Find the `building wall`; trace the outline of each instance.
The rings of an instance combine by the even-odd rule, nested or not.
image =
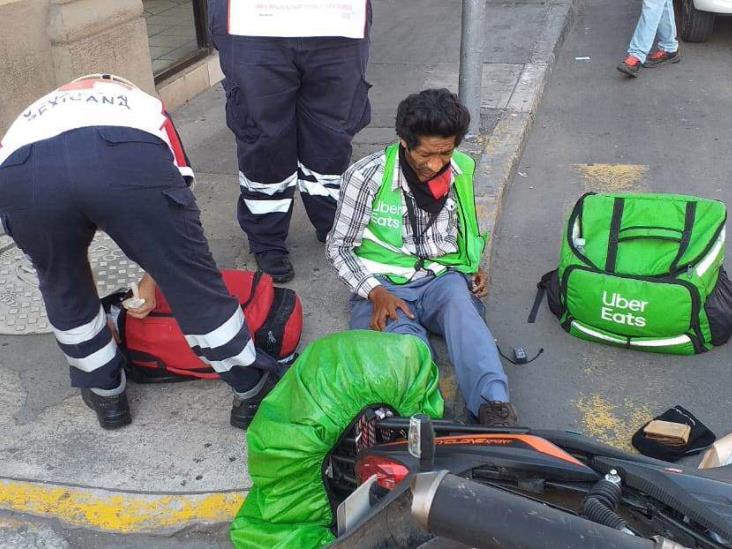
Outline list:
[[[0,136],[26,105],[57,87],[79,76],[97,72],[110,72],[126,77],[148,92],[155,92],[142,4],[142,0],[0,0]]]
[[[48,24],[49,0],[0,0],[0,133],[2,133],[9,123],[15,118],[22,108],[53,88],[55,82],[50,40],[46,31]]]

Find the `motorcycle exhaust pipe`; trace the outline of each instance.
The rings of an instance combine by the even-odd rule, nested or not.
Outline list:
[[[660,542],[630,535],[567,513],[524,497],[453,475],[444,470],[415,475],[410,483],[413,496],[411,512],[424,529],[435,535],[481,549],[513,547],[525,549],[544,549],[548,547],[560,547],[568,549],[657,549],[661,547]]]

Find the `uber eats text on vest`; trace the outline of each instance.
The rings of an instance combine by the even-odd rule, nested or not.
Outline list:
[[[373,220],[377,225],[394,229],[397,229],[401,228],[402,220],[402,215],[401,208],[396,205],[387,203],[382,201],[378,203],[377,207],[373,211]]]
[[[642,301],[635,299],[630,299],[616,292],[610,294],[606,291],[603,291],[602,299],[601,316],[602,320],[613,322],[619,324],[631,326],[642,327],[646,327],[646,318],[636,313],[645,313],[648,301]]]
[[[367,264],[371,273],[387,276],[393,283],[403,284],[409,281],[419,269],[427,269],[438,275],[451,270],[472,274],[477,271],[487,238],[479,232],[472,178],[475,162],[468,156],[456,150],[453,155],[454,175],[453,183],[457,205],[457,223],[459,228],[456,251],[428,259],[415,262],[417,256],[404,245],[403,190],[398,186],[394,188],[393,177],[398,165],[398,143],[385,148],[384,169],[381,184],[372,203],[371,217],[364,233],[362,243],[354,250],[356,255]]]

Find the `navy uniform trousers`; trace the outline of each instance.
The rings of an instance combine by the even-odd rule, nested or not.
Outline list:
[[[209,30],[212,41],[219,52],[226,94],[226,121],[236,138],[239,171],[240,197],[238,203],[238,221],[247,235],[253,253],[273,250],[286,251],[285,241],[289,230],[295,187],[299,189],[308,217],[322,241],[332,227],[342,176],[351,160],[353,136],[370,122],[369,85],[365,78],[369,48],[368,31],[365,39],[333,37],[284,38],[233,36],[227,33],[228,0],[209,0]]]
[[[155,279],[169,302],[179,324],[193,350],[239,393],[251,388],[262,374],[249,366],[271,366],[272,360],[256,352],[237,300],[229,295],[209,250],[193,194],[175,166],[168,146],[155,136],[132,128],[99,127],[76,129],[17,150],[0,167],[0,214],[5,230],[31,259],[37,273],[48,316],[58,343],[69,362],[72,386],[111,390],[120,387],[123,358],[106,323],[88,259],[88,248],[97,229],[105,231],[121,249]]]

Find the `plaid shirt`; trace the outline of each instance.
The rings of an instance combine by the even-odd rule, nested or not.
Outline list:
[[[353,250],[361,245],[363,232],[370,222],[372,203],[383,182],[386,154],[382,151],[366,157],[352,165],[344,175],[340,198],[335,216],[334,226],[328,237],[326,251],[328,257],[338,272],[339,277],[356,293],[362,297],[367,298],[371,290],[380,285],[380,281],[363,264]],[[458,221],[455,191],[452,182],[445,205],[433,223],[419,241],[419,250],[416,246],[404,199],[402,203],[402,236],[406,249],[415,255],[415,261],[419,256],[432,259],[457,251]],[[396,190],[401,187],[404,197],[414,204],[418,236],[430,222],[431,214],[417,207],[397,160],[395,164],[392,188]],[[453,161],[452,166],[453,179],[462,172]],[[424,270],[416,273],[414,280],[429,275],[430,271]]]

